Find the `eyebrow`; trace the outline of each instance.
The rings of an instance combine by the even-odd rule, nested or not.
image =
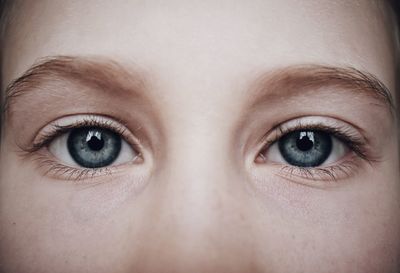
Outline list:
[[[338,88],[338,90],[343,90],[357,96],[361,95],[373,99],[377,104],[386,108],[394,118],[396,111],[396,107],[391,93],[384,83],[371,73],[362,71],[353,67],[338,67],[313,64],[308,65],[297,65],[291,66],[265,73],[258,77],[253,86],[254,91],[252,106],[275,99],[302,94],[298,91],[306,90],[312,92],[319,92],[321,89],[331,87]]]
[[[38,88],[45,83],[57,80],[66,80],[92,87],[99,91],[112,92],[112,96],[130,96],[145,97],[146,84],[142,73],[125,69],[122,65],[110,59],[98,57],[56,56],[45,58],[35,64],[20,77],[11,82],[6,89],[3,110],[7,114],[10,105],[14,104],[20,96],[27,94]],[[291,95],[296,95],[299,90],[307,89],[312,91],[327,87],[338,87],[357,95],[361,94],[371,98],[387,108],[393,116],[396,111],[394,101],[388,88],[375,76],[352,67],[341,67],[318,65],[294,65],[263,74],[256,80],[253,86],[255,90],[254,97],[254,104],[258,104],[264,101],[276,98],[285,98]]]
[[[117,62],[103,57],[53,56],[55,57],[47,57],[42,59],[36,63],[21,76],[12,81],[7,87],[5,91],[5,97],[3,107],[3,114],[8,114],[11,106],[17,101],[19,97],[34,92],[46,83],[57,81],[68,81],[82,85],[88,86],[100,92],[110,93],[114,96],[125,96],[145,98],[145,92],[146,86],[143,73],[133,68],[128,70]]]

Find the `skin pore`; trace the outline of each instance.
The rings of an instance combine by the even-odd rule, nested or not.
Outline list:
[[[14,8],[3,49],[2,72],[5,112],[0,151],[0,272],[117,272],[353,272],[357,273],[396,272],[400,271],[400,188],[395,83],[395,53],[390,29],[381,6],[372,1],[294,1],[107,1],[42,1],[19,1]],[[84,168],[76,164],[67,148],[67,136],[76,127],[105,128],[122,136],[121,155],[112,165],[102,168]],[[333,152],[322,165],[315,167],[296,167],[284,162],[278,140],[298,129],[323,131],[335,136]]]

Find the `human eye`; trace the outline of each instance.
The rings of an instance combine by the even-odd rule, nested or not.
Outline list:
[[[294,180],[315,180],[334,181],[350,177],[360,168],[363,162],[370,162],[374,160],[367,147],[367,141],[354,125],[353,126],[343,121],[326,117],[304,117],[299,119],[291,120],[279,125],[266,135],[262,148],[255,159],[255,163],[261,166],[270,164],[279,167],[278,175]]]
[[[94,115],[69,116],[59,119],[46,126],[39,132],[32,145],[27,151],[31,155],[36,156],[36,160],[39,164],[40,168],[49,176],[61,179],[70,180],[80,180],[112,173],[125,164],[141,164],[143,161],[140,142],[127,129],[122,123],[108,117]]]

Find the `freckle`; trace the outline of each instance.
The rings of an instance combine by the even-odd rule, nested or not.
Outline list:
[[[12,225],[16,225],[16,222],[13,222]]]

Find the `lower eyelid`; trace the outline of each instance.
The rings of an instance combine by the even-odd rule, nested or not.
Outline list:
[[[310,181],[312,181],[312,185],[319,187],[327,187],[326,182],[339,182],[342,180],[350,178],[355,175],[360,168],[360,159],[355,158],[352,156],[344,160],[343,160],[338,164],[320,167],[306,168],[291,166],[281,166],[277,174],[280,176],[298,183],[303,183],[309,185]]]
[[[80,182],[85,183],[84,181],[89,178],[90,180],[99,177],[106,175],[113,175],[120,172],[126,170],[125,164],[115,165],[110,166],[101,168],[93,169],[83,168],[79,166],[69,166],[61,162],[51,154],[49,150],[45,148],[38,151],[34,154],[30,155],[37,168],[41,175],[52,178],[58,180],[74,180],[74,183]],[[89,183],[96,183],[96,181],[90,181]]]
[[[299,167],[290,165],[283,163],[273,163],[257,165],[251,171],[257,177],[268,177],[271,173],[281,178],[295,183],[318,188],[322,188],[339,186],[341,181],[351,178],[368,165],[365,161],[353,152],[349,152],[343,159],[334,164],[317,167]]]

